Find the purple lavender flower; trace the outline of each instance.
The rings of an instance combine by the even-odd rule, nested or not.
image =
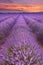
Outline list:
[[[39,59],[40,60],[39,58],[38,60],[36,53],[33,52],[33,49],[30,48],[30,46],[25,45],[20,47],[14,47],[16,46],[13,47],[11,46],[7,48],[6,53],[4,57],[5,58],[2,58],[3,65],[40,65]]]

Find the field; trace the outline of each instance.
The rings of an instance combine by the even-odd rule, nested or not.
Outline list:
[[[21,13],[16,14],[18,13],[14,14],[0,14],[0,65],[43,65],[43,13],[31,13],[29,14],[30,13],[27,14],[23,13],[19,14]]]

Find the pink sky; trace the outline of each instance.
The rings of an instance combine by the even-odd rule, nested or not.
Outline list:
[[[15,3],[27,5],[30,4],[43,4],[43,0],[0,0],[0,3]]]

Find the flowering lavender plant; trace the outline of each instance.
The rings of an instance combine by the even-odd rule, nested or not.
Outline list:
[[[43,65],[41,64],[40,63],[40,59],[38,59],[38,57],[36,53],[35,54],[32,48],[29,47],[31,46],[25,45],[20,47],[18,46],[19,47],[13,46],[11,46],[7,48],[6,53],[6,54],[1,57],[3,57],[1,61],[0,60],[0,65]]]

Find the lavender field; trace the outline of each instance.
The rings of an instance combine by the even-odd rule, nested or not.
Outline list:
[[[27,13],[29,14],[27,14],[23,13],[25,14],[21,13],[22,14],[18,13],[19,14],[15,13],[17,14],[0,14],[0,65],[43,65],[43,13],[39,13],[35,14],[36,13],[32,14]]]

